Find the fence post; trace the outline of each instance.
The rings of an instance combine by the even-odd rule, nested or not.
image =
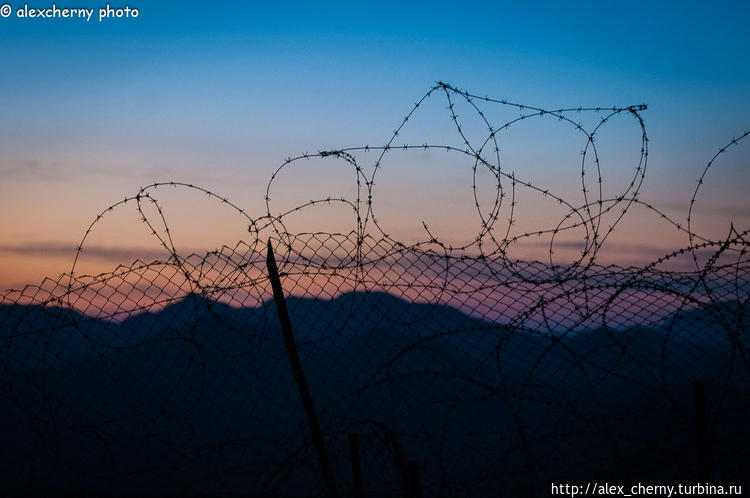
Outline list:
[[[419,462],[415,461],[407,461],[405,468],[405,480],[406,494],[407,498],[421,498],[420,479],[420,473]]]
[[[709,456],[710,448],[708,439],[707,418],[707,405],[705,387],[704,383],[696,380],[693,384],[693,389],[695,412],[695,426],[697,459],[697,478],[703,481],[708,480],[709,474]]]
[[[352,471],[354,494],[355,498],[364,498],[364,488],[361,465],[360,453],[361,447],[359,434],[355,433],[349,433],[348,438],[349,442],[350,456]]]
[[[334,498],[338,497],[334,475],[329,461],[305,375],[301,365],[296,345],[275,259],[270,239],[268,243],[266,263],[271,283],[286,347],[291,368],[308,421],[313,441],[317,454],[327,492],[330,497]]]

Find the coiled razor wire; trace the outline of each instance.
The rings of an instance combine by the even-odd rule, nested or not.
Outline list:
[[[288,158],[272,175],[266,191],[266,214],[256,217],[228,199],[196,185],[177,182],[153,183],[99,213],[83,235],[69,274],[0,296],[2,435],[5,454],[0,488],[9,494],[36,491],[274,496],[323,494],[321,478],[288,365],[264,263],[267,238],[275,248],[300,352],[342,495],[355,495],[347,435],[357,434],[366,496],[390,496],[402,493],[406,461],[418,462],[424,496],[523,495],[553,480],[611,476],[644,480],[695,475],[692,384],[707,386],[711,429],[710,478],[737,480],[748,462],[748,289],[748,230],[732,226],[720,241],[694,231],[694,205],[702,184],[719,157],[747,138],[747,131],[720,148],[705,167],[691,200],[685,225],[638,197],[647,167],[648,140],[642,114],[646,106],[544,109],[476,95],[439,82],[418,101],[385,145],[353,147]],[[387,158],[415,150],[444,150],[464,158],[473,169],[474,205],[482,229],[464,246],[441,241],[425,223],[424,239],[406,243],[391,236],[379,223],[375,180]],[[557,121],[585,138],[580,165],[582,200],[568,199],[502,168],[499,138],[517,123],[534,118]],[[247,240],[202,254],[179,254],[157,193],[165,188],[196,191],[232,209],[248,227]],[[113,212],[133,206],[166,255],[162,260],[133,262],[98,275],[78,275],[77,266],[91,232]],[[597,260],[605,242],[634,206],[640,206],[670,229],[687,235],[688,244],[641,266],[602,265]],[[321,197],[274,215],[271,198],[278,174],[316,157],[343,161],[356,178],[356,198]],[[595,138],[619,114],[632,117],[641,130],[640,154],[625,188],[616,196],[605,196]],[[463,146],[399,143],[401,131],[429,98],[446,98],[448,115]],[[292,233],[285,222],[289,215],[327,204],[351,211],[355,221],[349,233]],[[516,197],[522,192],[554,200],[568,212],[545,230],[517,234]],[[507,255],[515,243],[549,236],[549,261],[520,260]],[[579,257],[561,265],[552,256],[558,236],[583,231]],[[471,142],[455,110],[458,102],[471,108],[486,129],[484,141]],[[488,105],[513,110],[519,116],[497,127],[485,115]],[[479,174],[491,176],[496,190],[489,204],[479,201]],[[357,160],[364,152],[378,156],[369,175]],[[575,118],[583,114],[596,116],[596,124],[588,128]],[[689,269],[674,269],[674,261],[691,261]]]

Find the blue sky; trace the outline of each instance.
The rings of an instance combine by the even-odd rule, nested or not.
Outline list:
[[[750,127],[750,66],[747,62],[745,26],[750,5],[738,2],[472,3],[326,3],[141,2],[138,19],[93,21],[0,18],[3,75],[0,79],[0,213],[0,232],[5,244],[75,241],[96,211],[151,181],[176,179],[195,182],[227,194],[252,209],[257,208],[268,176],[288,156],[307,151],[385,142],[411,106],[438,79],[477,93],[543,107],[649,104],[644,115],[651,143],[646,192],[666,205],[685,206],[699,172],[716,149]],[[746,212],[747,146],[727,158],[712,195],[730,212]],[[518,150],[537,147],[540,138],[533,134],[516,136]],[[98,3],[55,2],[58,7],[101,7]],[[550,181],[570,175],[549,165]],[[62,209],[55,208],[65,199],[77,199]],[[45,7],[53,2],[28,2],[30,6]]]

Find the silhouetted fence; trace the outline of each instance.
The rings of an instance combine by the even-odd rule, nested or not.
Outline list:
[[[319,198],[280,215],[272,215],[269,186],[267,215],[254,219],[234,203],[199,187],[175,182],[153,184],[99,214],[87,230],[70,274],[0,296],[2,492],[132,493],[276,496],[515,496],[548,493],[550,482],[604,478],[640,482],[686,479],[741,481],[748,465],[750,397],[747,333],[749,313],[748,231],[731,226],[722,240],[712,240],[692,230],[693,201],[685,226],[638,198],[648,157],[642,106],[545,110],[473,95],[440,82],[418,102],[387,144],[321,152],[288,159],[278,171],[314,157],[340,161],[352,168],[357,180],[357,198]],[[425,224],[426,240],[408,243],[391,238],[375,217],[373,187],[381,163],[392,154],[439,149],[459,154],[496,181],[494,203],[484,206],[475,195],[481,229],[472,242],[460,247],[439,240]],[[567,200],[501,169],[497,134],[530,118],[557,120],[585,137],[581,176],[592,163],[599,188],[582,187],[583,201]],[[183,256],[175,248],[155,191],[171,187],[199,191],[246,218],[249,240],[210,252]],[[75,268],[91,231],[115,209],[133,204],[166,253],[164,260],[132,263],[96,276],[79,275]],[[636,204],[685,236],[690,244],[638,267],[599,264],[598,254],[619,221]],[[600,128],[616,115],[632,116],[642,132],[641,151],[631,180],[617,196],[605,197],[594,140]],[[461,146],[399,144],[398,135],[423,102],[434,94],[444,94]],[[289,233],[285,217],[319,204],[338,204],[354,213],[355,227],[345,233]],[[522,190],[564,206],[566,213],[548,229],[515,233],[514,197]],[[510,258],[508,249],[519,241],[546,236],[550,244],[550,262]],[[584,232],[579,257],[562,265],[551,258],[558,236]],[[473,110],[488,135],[478,143],[469,139],[454,108],[457,99]],[[516,110],[519,117],[498,127],[491,124],[481,105]],[[358,165],[357,153],[378,154],[371,176]],[[718,156],[746,137],[747,132],[721,149],[706,167],[699,186]],[[573,118],[583,112],[597,117],[590,130]],[[277,259],[265,260],[269,236]]]

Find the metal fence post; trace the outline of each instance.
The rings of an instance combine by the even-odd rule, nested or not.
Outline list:
[[[270,239],[268,245],[266,263],[283,334],[289,360],[291,368],[307,418],[327,492],[332,497],[338,497],[334,474],[325,447],[307,381],[302,368],[296,345],[275,259]]]
[[[407,498],[421,498],[420,471],[419,461],[407,461],[404,469],[405,475],[405,480],[406,494]]]
[[[355,498],[364,498],[364,488],[361,464],[361,443],[359,434],[355,433],[349,433],[348,438],[349,442],[350,456],[352,470],[352,474],[354,494]]]
[[[696,380],[693,384],[693,390],[695,410],[695,426],[697,459],[697,477],[703,481],[707,480],[709,476],[709,457],[710,447],[708,437],[707,406],[705,386],[703,382]]]

